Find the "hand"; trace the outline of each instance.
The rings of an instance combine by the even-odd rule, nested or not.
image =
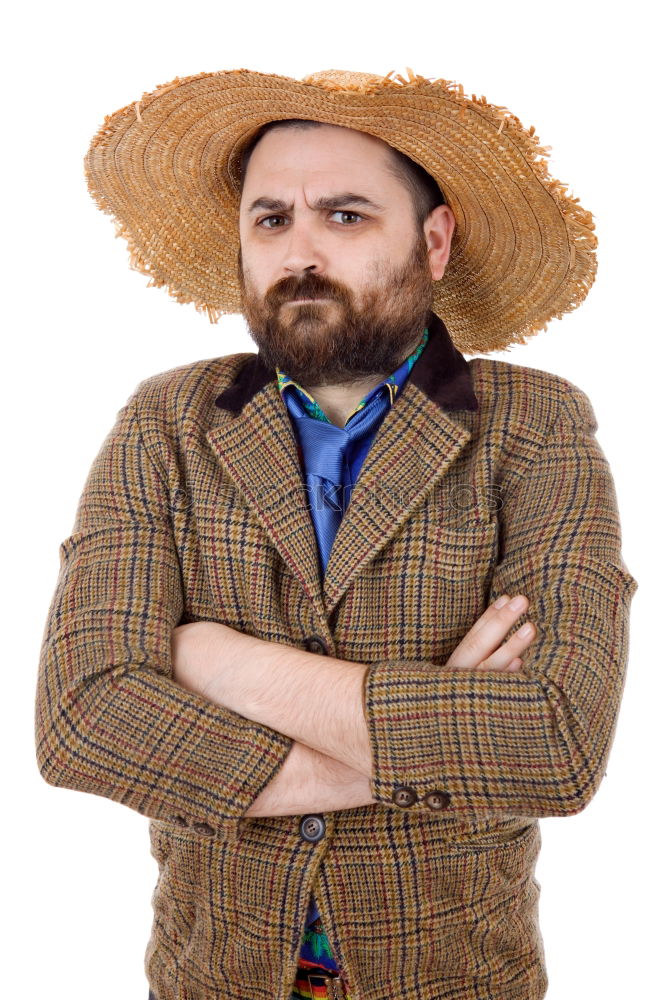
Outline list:
[[[304,813],[333,811],[377,804],[371,792],[369,778],[348,766],[297,741],[294,742],[281,767],[250,805],[244,815],[250,817],[296,815]]]
[[[522,667],[523,662],[520,656],[536,636],[536,627],[530,622],[525,623],[530,632],[524,636],[519,635],[520,630],[504,643],[499,645],[520,616],[524,613],[529,605],[528,599],[522,595],[516,595],[521,602],[520,608],[510,608],[511,596],[505,594],[485,611],[467,633],[453,652],[445,665],[461,669],[470,668],[499,669],[514,673]]]

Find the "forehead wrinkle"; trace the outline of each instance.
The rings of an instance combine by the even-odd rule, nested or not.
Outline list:
[[[331,195],[318,197],[309,207],[314,210],[319,210],[337,208],[354,205],[360,207],[366,207],[380,213],[386,211],[383,207],[364,195],[352,192],[344,192]],[[263,196],[253,201],[247,210],[247,214],[251,214],[254,210],[262,209],[270,211],[293,211],[294,204],[289,205],[283,200]]]

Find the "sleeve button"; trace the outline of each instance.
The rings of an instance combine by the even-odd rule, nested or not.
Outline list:
[[[406,786],[401,786],[395,790],[392,797],[394,803],[402,807],[408,807],[414,804],[418,800],[417,792],[412,787]]]
[[[433,810],[440,810],[449,806],[451,801],[451,797],[449,793],[437,790],[429,793],[425,798],[426,803],[429,808]]]

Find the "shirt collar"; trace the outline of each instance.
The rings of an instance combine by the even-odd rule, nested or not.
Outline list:
[[[429,329],[425,328],[418,346],[398,367],[393,373],[379,383],[365,395],[347,417],[345,425],[375,397],[386,389],[389,407],[393,405],[413,367],[427,345],[429,338]],[[278,387],[284,400],[288,391],[292,392],[292,397],[299,401],[304,415],[327,422],[331,422],[312,395],[277,366],[275,367]]]

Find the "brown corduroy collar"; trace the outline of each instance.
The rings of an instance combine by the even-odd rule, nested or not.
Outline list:
[[[469,364],[462,353],[454,345],[443,321],[432,311],[428,322],[429,336],[428,343],[412,369],[408,379],[444,410],[477,410],[479,404],[473,388]],[[240,370],[234,382],[216,398],[215,403],[220,408],[239,413],[245,404],[271,380],[277,380],[275,369],[267,366],[258,354],[254,354]]]

